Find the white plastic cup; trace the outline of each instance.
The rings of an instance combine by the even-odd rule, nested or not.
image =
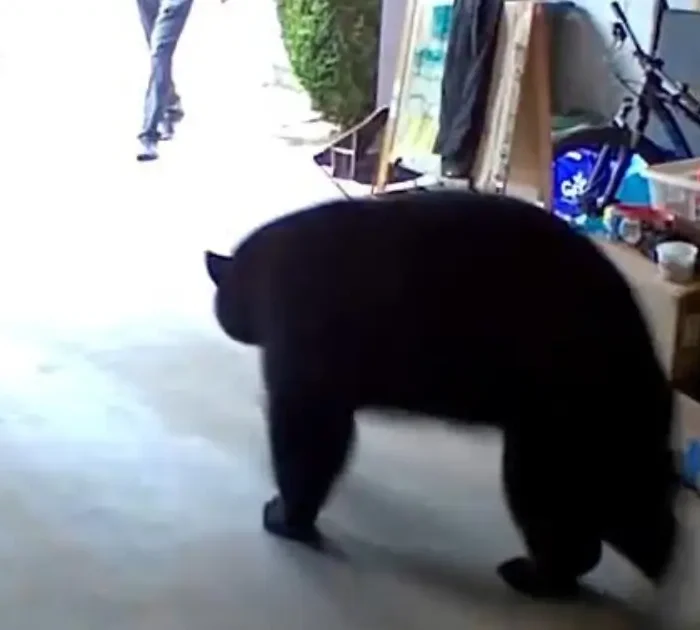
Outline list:
[[[682,284],[690,282],[693,278],[696,261],[698,254],[698,247],[692,244],[680,241],[667,241],[656,246],[657,267],[662,278],[668,281]]]

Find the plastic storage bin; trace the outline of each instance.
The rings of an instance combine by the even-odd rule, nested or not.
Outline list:
[[[650,186],[651,205],[657,208],[694,222],[700,222],[700,157],[687,160],[677,161],[654,165],[648,167],[646,173]]]

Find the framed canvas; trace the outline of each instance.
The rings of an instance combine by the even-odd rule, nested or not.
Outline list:
[[[420,173],[439,175],[440,159],[432,150],[438,132],[440,109],[441,86],[452,15],[452,2],[444,0],[408,0],[388,119],[378,166],[375,188],[376,192],[382,192],[386,186],[390,165],[400,160],[403,167]]]

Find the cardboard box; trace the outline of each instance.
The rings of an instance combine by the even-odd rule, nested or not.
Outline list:
[[[700,491],[700,403],[684,393],[677,390],[676,395],[676,444],[680,454],[681,471],[685,482],[689,485]]]
[[[679,285],[664,281],[659,277],[655,263],[629,247],[602,239],[595,238],[594,241],[619,269],[630,284],[646,317],[653,336],[659,358],[668,374],[670,380],[676,383],[700,376],[700,281],[687,285]]]

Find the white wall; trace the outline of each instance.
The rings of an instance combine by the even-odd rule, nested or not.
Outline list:
[[[598,68],[599,72],[594,71],[593,64],[587,65],[580,59],[576,62],[586,69],[587,77],[572,70],[572,76],[580,76],[577,86],[583,100],[601,113],[611,114],[617,106],[625,91],[616,80],[612,78],[608,71]],[[643,47],[648,50],[650,46],[653,28],[653,23],[656,0],[618,0],[628,18],[630,25]],[[587,12],[607,46],[611,40],[612,26],[615,16],[611,8],[611,0],[576,0],[575,3]],[[631,47],[628,41],[625,49],[613,57],[619,75],[631,80],[639,80],[641,76],[641,69],[631,54]],[[675,9],[695,9],[698,0],[668,0],[669,7]],[[592,98],[591,91],[598,92],[597,98]],[[561,0],[548,0],[556,2]],[[572,57],[577,56],[573,52]]]
[[[376,104],[378,108],[390,105],[399,47],[400,47],[407,0],[382,0],[382,15],[380,37],[379,66],[378,70]]]
[[[377,96],[377,106],[388,105],[390,101],[397,56],[406,4],[406,0],[383,0],[383,9],[380,46],[380,57]],[[650,39],[654,0],[620,0],[621,4],[628,14],[632,25],[645,46]],[[609,41],[614,14],[610,8],[610,0],[578,0],[577,4],[587,11],[593,19],[600,33]],[[609,90],[603,89],[608,94],[597,99],[606,105],[601,105],[601,109],[610,110],[610,103],[619,103],[618,90],[611,85]],[[627,72],[633,76],[636,68],[631,58],[622,64]],[[591,87],[587,85],[580,88],[584,93],[590,91]],[[694,0],[674,0],[678,2],[691,2]],[[594,82],[598,83],[600,79],[596,77]],[[577,74],[574,67],[572,74]],[[629,9],[633,4],[634,10]],[[560,0],[548,0],[554,2]]]
[[[700,2],[697,0],[669,0],[669,6],[674,9],[696,10],[700,10]]]
[[[632,28],[639,38],[642,45],[646,46],[650,43],[653,22],[654,0],[618,0],[628,17]],[[610,8],[611,0],[577,0],[576,4],[587,10],[596,23],[600,30],[606,38],[610,35],[614,14]]]
[[[639,38],[642,45],[646,47],[650,44],[653,25],[653,14],[656,0],[617,0],[629,18],[631,26]],[[614,16],[610,6],[612,0],[575,0],[576,4],[588,11],[605,37],[609,37]],[[697,0],[668,0],[669,7],[673,9],[690,9],[697,8]]]
[[[377,106],[388,105],[390,101],[397,53],[401,32],[401,27],[406,0],[383,0],[384,6],[382,25],[380,63],[378,83]],[[588,76],[587,80],[582,77],[581,84],[574,91],[581,95],[582,106],[587,105],[609,115],[617,106],[623,91],[618,83],[610,78],[608,70],[601,68],[600,72],[593,68],[596,64],[585,58],[589,53],[588,47],[580,51],[578,60],[572,60],[574,65],[581,64]],[[655,0],[618,0],[628,16],[631,26],[644,47],[649,47],[652,31]],[[604,40],[609,43],[614,15],[610,7],[611,0],[576,0],[576,4],[587,11]],[[630,54],[623,53],[615,57],[620,73],[630,79],[639,78],[640,71]],[[669,0],[669,4],[672,8],[685,9],[695,8],[698,0]],[[571,77],[582,76],[575,67],[571,69]],[[590,52],[603,56],[600,50],[591,48]],[[597,65],[604,66],[606,62],[600,58]],[[593,91],[601,92],[594,97]],[[548,0],[554,3],[561,0]]]

